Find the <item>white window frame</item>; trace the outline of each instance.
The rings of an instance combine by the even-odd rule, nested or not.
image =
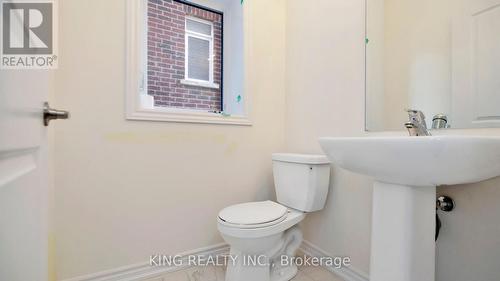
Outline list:
[[[185,17],[185,79],[180,81],[183,84],[197,86],[219,89],[219,85],[214,82],[214,61],[215,57],[214,50],[214,26],[212,22],[190,16]],[[189,39],[190,37],[199,39],[204,40],[209,42],[209,80],[194,79],[189,77]],[[198,22],[204,24],[209,25],[211,29],[211,34],[209,35],[204,34],[189,30],[188,29],[187,24],[188,20]]]
[[[250,115],[251,111],[249,94],[244,93],[244,111],[242,115],[217,113],[168,107],[158,107],[154,106],[153,97],[147,94],[147,0],[127,0],[126,43],[126,55],[125,118],[129,120],[156,121],[191,123],[202,123],[215,124],[252,126]]]

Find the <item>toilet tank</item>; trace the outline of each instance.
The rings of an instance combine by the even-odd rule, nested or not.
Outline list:
[[[330,169],[330,163],[326,156],[322,155],[291,154],[285,153],[276,153],[272,155],[273,165],[273,171],[276,193],[278,202],[288,207],[305,212],[312,212],[320,210],[324,207],[329,187]]]

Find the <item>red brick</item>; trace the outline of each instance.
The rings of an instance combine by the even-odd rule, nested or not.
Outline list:
[[[221,85],[221,66],[222,25],[222,15],[210,12],[175,1],[169,0],[148,0],[148,93],[154,96],[156,106],[178,107],[205,110],[221,110],[221,93],[220,89],[205,88],[181,84],[180,80],[184,79],[185,67],[184,57],[185,31],[185,16],[195,16],[214,23],[214,49],[216,56],[214,60],[214,82]]]

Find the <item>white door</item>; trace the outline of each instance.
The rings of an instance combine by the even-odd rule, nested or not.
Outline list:
[[[0,70],[0,281],[44,281],[48,279],[48,191],[47,130],[43,123],[43,104],[47,99],[50,87],[50,72],[46,70]]]
[[[457,10],[453,25],[452,46],[453,71],[452,75],[453,85],[451,127],[500,127],[500,38],[499,34],[500,26],[500,0],[460,0],[455,2]]]

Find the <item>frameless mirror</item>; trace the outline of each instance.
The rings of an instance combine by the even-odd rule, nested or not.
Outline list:
[[[370,131],[393,130],[402,130],[408,118],[405,109],[419,109],[425,114],[428,128],[433,125],[442,127],[461,128],[500,127],[500,0],[367,0],[366,61],[366,129]]]

